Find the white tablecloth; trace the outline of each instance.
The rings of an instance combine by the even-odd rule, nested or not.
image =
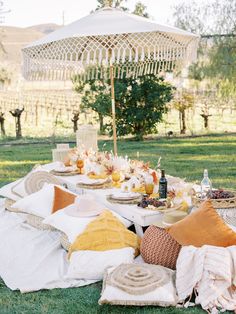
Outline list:
[[[66,251],[62,248],[59,241],[61,235],[57,232],[47,231],[40,231],[24,223],[24,219],[17,214],[8,212],[4,210],[3,201],[4,200],[0,199],[0,272],[0,276],[8,287],[13,290],[19,289],[22,292],[36,291],[42,289],[77,287],[87,285],[96,281],[86,280],[75,280],[66,278],[68,268],[67,255]]]

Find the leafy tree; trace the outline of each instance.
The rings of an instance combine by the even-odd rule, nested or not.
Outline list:
[[[130,134],[134,135],[138,140],[142,140],[144,136],[150,133],[156,133],[158,123],[162,120],[163,114],[167,112],[167,103],[170,102],[173,96],[173,87],[168,83],[164,82],[164,78],[159,78],[152,75],[148,75],[137,78],[139,79],[126,78],[115,81],[116,116],[117,130],[118,136],[122,136]],[[112,127],[111,123],[104,125],[103,120],[104,116],[108,116],[111,117],[111,107],[110,82],[105,82],[101,80],[92,80],[86,83],[75,80],[75,90],[83,94],[82,101],[84,106],[91,108],[98,113],[100,122],[100,130],[103,131],[106,129],[112,132]]]
[[[0,68],[0,83],[4,84],[6,82],[10,82],[11,78],[11,74],[4,68]],[[1,46],[0,48],[1,50]]]
[[[115,7],[115,8],[122,7],[122,5],[128,0],[97,0],[98,4],[99,3],[96,9],[98,9],[102,8],[106,6]]]
[[[119,135],[126,135],[131,134],[135,136],[137,140],[142,140],[145,135],[152,133],[157,133],[157,129],[158,123],[162,121],[163,114],[167,113],[167,103],[171,101],[174,89],[170,84],[165,82],[163,78],[157,77],[153,75],[145,75],[147,76],[142,76],[137,79],[128,78],[116,81],[116,89],[117,127]]]
[[[202,5],[195,1],[188,4],[184,2],[174,7],[174,11],[175,25],[182,28],[202,35],[202,39],[199,48],[199,56],[198,61],[195,65],[191,67],[190,73],[190,77],[199,80],[206,78],[209,78],[213,80],[232,79],[236,82],[236,51],[235,47],[236,35],[236,0],[214,0],[213,2]]]
[[[75,90],[82,94],[82,104],[84,108],[90,108],[98,114],[100,126],[100,131],[102,135],[105,131],[104,120],[104,116],[111,116],[111,104],[110,87],[105,80],[98,80],[93,79],[86,82],[80,80],[78,76],[73,79]]]
[[[175,109],[177,109],[179,111],[180,117],[180,132],[181,134],[185,134],[186,132],[186,110],[192,108],[194,104],[194,96],[190,93],[185,91],[177,95],[177,96],[173,102]]]
[[[146,11],[147,7],[140,1],[136,3],[135,8],[133,12],[133,14],[144,17],[148,18],[150,17],[148,13]]]
[[[129,9],[123,5],[128,1],[126,0],[96,0],[98,1],[98,5],[96,9],[97,10],[106,6],[114,7],[117,8],[121,8],[125,11],[129,11]],[[134,11],[131,13],[138,15],[138,16],[142,16],[148,18],[150,17],[148,13],[146,11],[147,7],[140,1],[138,1],[135,5]]]

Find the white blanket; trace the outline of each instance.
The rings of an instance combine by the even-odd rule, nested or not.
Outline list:
[[[67,261],[66,251],[62,249],[59,241],[60,237],[58,232],[36,230],[36,229],[24,223],[24,219],[16,214],[5,211],[3,205],[3,200],[0,199],[0,272],[0,276],[8,287],[13,290],[19,289],[22,292],[29,292],[44,289],[76,287],[87,285],[96,281],[93,280],[73,279],[68,279],[67,274],[69,264]]]
[[[227,248],[210,246],[206,245],[204,247],[198,248],[191,246],[182,247],[177,261],[176,284],[177,292],[180,300],[184,300],[191,295],[194,291],[197,293],[196,304],[200,304],[202,308],[211,312],[218,312],[218,310],[236,310],[236,246],[232,246]]]

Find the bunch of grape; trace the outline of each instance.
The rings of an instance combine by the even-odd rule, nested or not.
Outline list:
[[[234,194],[232,192],[228,191],[224,191],[223,189],[218,189],[220,190],[215,190],[210,192],[210,190],[207,195],[207,196],[212,199],[226,199],[234,197]]]
[[[138,206],[144,208],[148,207],[148,205],[153,205],[151,206],[158,207],[165,206],[165,203],[155,198],[149,198],[146,196],[144,196],[140,202],[139,201]]]

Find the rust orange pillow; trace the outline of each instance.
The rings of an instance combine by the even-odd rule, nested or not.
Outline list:
[[[74,203],[74,201],[76,197],[77,196],[73,194],[64,190],[63,190],[56,186],[54,186],[54,200],[52,209],[52,213],[54,213],[59,210],[65,207]]]
[[[200,207],[200,208],[182,220],[174,224],[166,229],[169,234],[182,246],[192,245],[196,247],[200,247],[204,245],[208,245],[224,247],[236,245],[236,233],[228,227],[214,209],[210,200],[206,200]]]

